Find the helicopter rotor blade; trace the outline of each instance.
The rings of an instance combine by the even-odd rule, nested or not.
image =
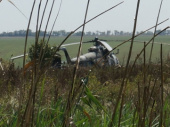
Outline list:
[[[154,44],[157,44],[162,45],[160,44],[165,45],[166,45],[170,46],[170,44],[169,43],[159,42],[154,42]],[[144,43],[145,42],[149,42],[147,41],[136,41],[138,40],[134,41],[135,42]]]
[[[154,44],[158,44],[161,45],[159,44],[166,45],[170,46],[170,43],[158,42],[154,42]],[[107,40],[108,42],[112,42],[110,41],[115,42],[124,42],[126,40]],[[144,41],[134,40],[134,42],[145,43],[143,42],[147,42],[149,41]]]
[[[70,43],[62,45],[61,46],[61,47],[65,47],[69,46],[76,45],[80,44],[80,42],[73,42],[75,43]],[[23,53],[22,55],[15,56],[10,58],[11,61],[12,59],[12,61],[16,59],[18,59],[24,57]],[[28,53],[25,55],[28,56]],[[85,43],[87,42],[82,42]]]
[[[73,42],[75,43],[70,43],[62,45],[60,46],[63,47],[75,45],[77,45],[81,43],[79,42]]]
[[[80,42],[72,42],[74,43],[70,43],[61,45],[61,47],[72,46],[72,45],[76,45],[80,44]],[[95,41],[88,41],[84,42],[81,43],[87,43],[93,42]]]
[[[11,57],[11,60],[13,60],[24,57],[24,55],[17,55],[19,56]],[[29,54],[24,54],[27,55]]]
[[[1,60],[0,62],[0,66],[3,72],[4,69],[1,63]]]

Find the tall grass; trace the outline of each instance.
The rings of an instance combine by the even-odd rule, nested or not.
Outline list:
[[[132,38],[131,38],[117,46],[114,49],[130,40],[131,40],[131,46],[130,44],[128,59],[125,66],[115,67],[79,67],[79,58],[82,47],[81,43],[78,52],[76,66],[71,66],[60,69],[51,67],[50,60],[46,66],[42,66],[42,60],[46,50],[41,50],[40,54],[37,58],[36,52],[39,39],[39,31],[40,31],[44,15],[43,13],[40,25],[39,22],[41,4],[40,0],[37,17],[35,44],[33,66],[26,70],[24,69],[25,63],[25,55],[23,62],[23,69],[15,68],[13,63],[6,63],[2,61],[3,70],[0,70],[0,87],[2,91],[0,95],[0,126],[5,127],[31,127],[29,126],[44,127],[48,126],[53,127],[59,127],[61,126],[66,127],[70,126],[75,127],[89,127],[100,126],[105,127],[130,126],[134,127],[137,126],[142,127],[147,126],[151,127],[162,126],[169,126],[170,110],[170,91],[169,83],[170,81],[170,65],[169,61],[163,60],[163,50],[161,44],[159,63],[147,63],[146,56],[146,47],[154,38],[169,27],[167,27],[153,36],[149,42],[145,43],[143,48],[136,57],[135,61],[131,63],[131,57],[134,39],[141,34],[135,35],[136,31],[136,27],[140,1],[138,0]],[[56,51],[57,52],[60,47],[75,31],[81,27],[83,27],[80,42],[82,43],[85,24],[91,21],[99,16],[121,4],[122,2],[105,11],[86,22],[86,18],[90,1],[88,0],[84,21],[82,25],[73,31],[61,42]],[[27,33],[25,43],[24,54],[26,54],[28,33],[29,27],[34,9],[35,2],[34,0],[27,29]],[[54,3],[53,1],[46,25],[45,31],[46,31],[51,15]],[[137,61],[143,52],[143,59],[137,65]],[[49,45],[45,41],[45,34],[43,41],[44,45]],[[158,24],[157,24],[151,28],[156,28]],[[44,11],[44,13],[48,4],[47,2]]]
[[[135,70],[131,74],[126,86],[126,91],[124,94],[122,104],[120,102],[115,114],[114,122],[114,126],[140,126],[144,122],[146,126],[150,126],[159,125],[161,117],[163,121],[162,123],[166,126],[170,125],[169,124],[169,116],[170,110],[169,103],[169,77],[165,77],[163,81],[164,83],[164,106],[162,107],[160,102],[161,102],[160,74],[161,70],[159,65],[151,65],[153,71],[147,72],[149,76],[146,79],[146,86],[144,86],[143,81],[143,65],[136,65]],[[104,73],[103,69],[95,69],[89,73],[88,70],[90,68],[82,68],[78,71],[78,75],[77,79],[75,86],[76,91],[75,100],[71,111],[73,115],[69,119],[68,123],[77,126],[109,126],[111,118],[111,112],[116,103],[116,99],[115,99],[118,95],[120,86],[119,85],[121,80],[124,73],[125,67],[118,68],[111,67],[105,69],[108,73]],[[71,87],[70,85],[72,78],[72,73],[73,69],[69,68],[64,70],[53,69],[53,68],[46,72],[42,77],[41,75],[40,81],[37,85],[37,89],[35,101],[34,112],[34,126],[62,126],[64,121],[63,120],[69,92]],[[1,89],[5,90],[1,95],[1,108],[0,112],[1,116],[1,126],[16,126],[18,115],[18,106],[19,98],[18,94],[20,86],[14,85],[12,79],[15,77],[8,77],[10,82],[7,84],[7,77],[6,77],[10,75],[5,71],[6,75],[3,81],[1,78]],[[26,91],[25,99],[23,102],[21,113],[23,113],[29,92],[31,76],[27,72]],[[15,71],[13,75],[18,73],[19,78],[22,73],[18,70],[19,72]],[[170,68],[167,66],[163,66],[164,71]],[[163,117],[160,116],[161,109],[164,113]],[[121,118],[119,112],[121,108]],[[143,120],[143,116],[145,116],[145,121]],[[80,88],[80,84],[84,86]],[[85,74],[90,73],[87,75]]]

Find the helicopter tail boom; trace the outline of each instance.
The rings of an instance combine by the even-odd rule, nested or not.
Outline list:
[[[66,57],[67,63],[70,64],[71,64],[71,60],[69,55],[65,47],[61,47],[60,50],[62,50],[64,53]]]

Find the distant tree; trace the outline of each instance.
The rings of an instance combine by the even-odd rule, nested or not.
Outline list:
[[[19,36],[19,32],[18,31],[14,31],[14,36]]]
[[[115,30],[114,31],[114,35],[117,35],[115,36],[119,35],[119,31]]]
[[[93,32],[90,31],[86,32],[87,37],[88,36],[91,36],[93,34],[91,33]]]
[[[4,32],[0,35],[3,36],[7,36],[7,34],[8,33]]]
[[[66,31],[64,30],[59,30],[61,31],[57,31],[59,32],[59,36],[66,36]]]
[[[99,35],[103,36],[107,35],[108,36],[114,35],[116,36],[123,35],[121,36],[126,35],[124,36],[128,35],[132,35],[132,32],[128,32],[115,30],[114,31],[112,34],[110,30],[105,31],[107,32],[101,31],[96,30],[98,31],[94,32],[89,31],[85,33],[84,34],[84,35],[89,36],[101,36]],[[17,30],[19,31],[9,32],[4,32],[0,34],[1,38],[3,35],[4,37],[7,36],[25,36],[26,34],[26,30]],[[53,31],[52,35],[50,36],[66,36],[71,33],[69,32],[64,31],[66,30],[62,30],[58,31]],[[167,31],[163,31],[160,35],[170,35],[170,30],[165,30]],[[35,32],[34,32],[30,29],[29,28],[28,35],[29,36],[35,36]],[[82,31],[79,31],[73,34],[75,36],[81,36]],[[148,32],[142,34],[145,35],[153,35],[153,32],[152,31],[148,31]],[[40,31],[40,36],[44,36],[44,31]],[[46,34],[46,36],[49,36],[50,32],[47,31]],[[162,30],[157,30],[156,33],[158,33]],[[136,32],[136,34],[138,34],[142,32],[142,31],[140,32]]]
[[[156,34],[162,31],[160,30],[156,30]]]
[[[93,31],[92,36],[96,36],[96,35]]]
[[[39,35],[42,36],[44,36],[44,31],[41,31],[41,29]]]
[[[153,32],[151,31],[149,31],[145,34],[148,35],[153,35]]]
[[[97,30],[95,34],[96,36],[100,35],[100,32]]]
[[[170,35],[170,30],[165,30],[167,31],[167,35]]]
[[[53,31],[53,35],[55,36],[59,36],[59,32],[57,31]]]
[[[28,36],[32,36],[32,30],[30,28],[28,31]]]
[[[109,29],[107,32],[108,37],[110,34],[111,36],[111,31]]]
[[[82,31],[79,31],[74,34],[76,36],[81,36],[82,35]],[[84,34],[85,36],[85,33]]]
[[[9,32],[8,35],[9,36],[14,36],[14,33],[13,32]]]
[[[107,34],[104,32],[100,32],[100,35],[105,36]]]
[[[119,34],[121,35],[124,35],[124,32],[122,31],[121,30]]]
[[[18,33],[19,31],[19,36],[25,36],[26,34],[26,30],[19,30]]]

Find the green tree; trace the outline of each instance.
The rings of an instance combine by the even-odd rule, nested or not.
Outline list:
[[[44,58],[41,58],[43,62],[44,63],[45,63],[53,57],[57,47],[53,46],[55,47],[51,47],[50,45],[46,45],[44,41],[43,43],[42,39],[37,45],[36,52],[35,49],[35,45],[31,45],[31,47],[29,49],[28,55],[31,60],[31,61],[35,59],[34,57],[36,57],[36,59],[40,59],[38,58],[42,57]]]

